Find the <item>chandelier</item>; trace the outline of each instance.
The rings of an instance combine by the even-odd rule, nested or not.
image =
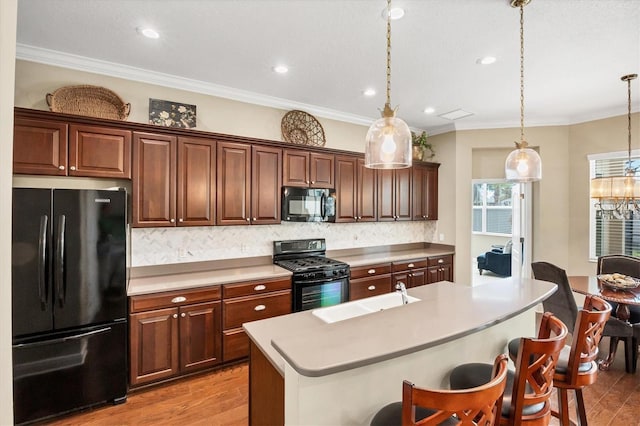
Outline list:
[[[377,169],[394,169],[411,167],[412,163],[410,130],[406,123],[395,115],[395,110],[391,108],[390,95],[391,71],[390,61],[391,57],[391,0],[387,0],[387,26],[386,95],[386,102],[380,118],[371,125],[366,135],[365,158],[365,167]]]
[[[590,197],[598,200],[595,205],[597,217],[605,219],[632,219],[634,213],[640,213],[640,181],[636,176],[636,168],[632,168],[631,157],[631,81],[637,78],[637,74],[630,74],[621,77],[621,80],[627,82],[628,114],[627,113],[628,125],[628,155],[627,164],[623,175],[606,177],[598,177],[591,180],[590,191]]]
[[[516,182],[528,182],[539,181],[542,175],[541,164],[541,159],[539,155],[535,150],[528,148],[528,144],[524,137],[524,15],[523,8],[532,0],[511,0],[511,7],[520,7],[520,127],[521,135],[520,142],[515,142],[516,148],[510,153],[505,162],[505,173],[507,181]]]

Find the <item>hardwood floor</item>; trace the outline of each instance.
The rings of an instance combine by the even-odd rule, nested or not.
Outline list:
[[[115,406],[111,405],[58,419],[47,424],[57,425],[246,425],[248,420],[248,364],[241,364],[236,366],[136,392],[130,394],[126,403]],[[624,370],[624,351],[620,349],[610,371],[599,373],[596,383],[584,389],[584,396],[590,426],[621,426],[640,425],[640,416],[638,412],[640,405],[640,369],[634,374],[627,374]],[[608,346],[608,339],[603,339],[602,346],[604,355]],[[551,425],[559,425],[558,419],[552,419]],[[575,414],[572,410],[571,418],[575,420]],[[552,405],[557,407],[555,396]],[[571,410],[575,409],[571,399]]]

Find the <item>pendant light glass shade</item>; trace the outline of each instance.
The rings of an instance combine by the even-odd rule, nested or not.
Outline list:
[[[365,166],[369,168],[388,169],[410,167],[412,163],[411,140],[411,134],[408,125],[402,120],[396,117],[382,117],[374,122],[370,127],[366,136],[365,159]]]
[[[526,147],[516,149],[510,153],[505,162],[505,173],[507,181],[518,182],[531,182],[540,180],[542,176],[542,163],[539,155],[535,150]]]

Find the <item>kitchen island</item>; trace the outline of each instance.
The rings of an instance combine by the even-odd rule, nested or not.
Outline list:
[[[409,289],[408,295],[420,300],[412,303],[330,323],[324,321],[309,311],[243,324],[251,340],[250,379],[250,424],[257,424],[320,425],[367,425],[379,408],[390,402],[400,400],[402,380],[406,379],[425,387],[447,388],[448,372],[456,365],[467,362],[492,362],[496,355],[504,351],[506,344],[513,337],[535,335],[535,306],[555,291],[555,284],[536,280],[510,278],[474,287],[444,282]]]

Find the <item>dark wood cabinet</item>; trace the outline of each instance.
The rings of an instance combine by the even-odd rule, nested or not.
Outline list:
[[[297,187],[324,188],[335,188],[335,173],[334,168],[335,156],[330,154],[315,153],[301,150],[294,150],[284,149],[283,179],[283,185]]]
[[[225,362],[246,357],[249,353],[249,339],[242,328],[243,323],[291,313],[291,279],[284,279],[260,280],[223,285],[223,349],[223,358]]]
[[[412,219],[411,210],[411,204],[412,172],[411,168],[390,170],[380,168],[377,172],[378,208],[378,221],[400,221]]]
[[[374,169],[369,169],[364,167],[364,160],[360,158],[347,156],[336,156],[336,185],[337,207],[336,222],[363,222],[376,221],[377,217],[376,204],[377,195],[376,186],[376,173]]]
[[[130,385],[136,386],[177,376],[186,373],[214,366],[222,362],[221,317],[220,287],[212,287],[195,290],[186,290],[182,292],[169,292],[130,297]]]
[[[413,167],[413,220],[437,220],[438,216],[438,170],[439,164],[415,164]]]
[[[13,172],[17,174],[26,174],[131,179],[131,131],[106,127],[67,123],[50,120],[28,119],[16,117],[14,125],[14,137]]]
[[[392,263],[393,279],[393,287],[395,290],[395,285],[399,282],[403,282],[407,288],[417,287],[426,284],[426,277],[428,261],[426,258],[416,259]]]
[[[428,260],[427,276],[426,281],[427,284],[443,281],[453,281],[453,255],[444,255],[442,256],[430,257]]]
[[[176,137],[172,135],[134,132],[133,137],[133,160],[134,164],[133,185],[133,227],[189,226],[213,225],[215,221],[214,199],[215,191],[215,140],[199,138]]]
[[[217,207],[218,215],[217,224],[224,225],[272,224],[280,222],[280,196],[282,161],[282,152],[279,148],[275,148],[227,142],[219,142],[218,146],[217,171]]]
[[[384,263],[350,268],[350,287],[349,300],[355,300],[387,293],[392,292],[392,286],[391,263]]]

